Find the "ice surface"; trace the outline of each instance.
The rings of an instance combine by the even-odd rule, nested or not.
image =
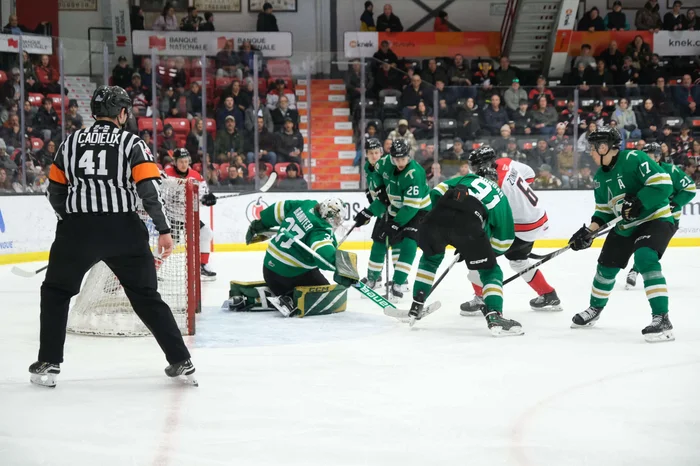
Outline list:
[[[558,292],[566,309],[561,313],[535,313],[527,307],[533,292],[520,280],[506,287],[505,315],[522,322],[525,336],[495,339],[489,333],[482,317],[459,317],[459,303],[472,297],[463,266],[456,266],[436,292],[444,307],[409,330],[354,293],[346,312],[338,315],[285,320],[272,313],[236,314],[218,310],[228,291],[228,280],[261,278],[262,253],[214,253],[211,266],[220,274],[218,282],[204,284],[204,309],[197,322],[197,335],[188,339],[197,369],[199,389],[177,384],[163,376],[165,361],[153,338],[103,338],[68,335],[66,357],[56,390],[30,386],[26,367],[35,360],[38,347],[39,289],[43,275],[29,280],[11,275],[9,266],[0,267],[0,300],[2,372],[0,376],[0,465],[100,465],[265,465],[314,466],[395,465],[618,466],[700,466],[700,310],[697,303],[698,249],[670,249],[663,261],[671,295],[671,315],[677,341],[652,345],[645,342],[639,332],[651,320],[641,283],[635,291],[625,291],[620,282],[596,327],[585,330],[569,329],[571,315],[586,308],[598,250],[567,253],[544,266],[545,275]],[[365,268],[368,254],[362,250],[359,261]]]

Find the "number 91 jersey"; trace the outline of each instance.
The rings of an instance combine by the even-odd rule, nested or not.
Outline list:
[[[496,160],[498,178],[497,182],[510,204],[515,225],[515,236],[524,242],[533,242],[540,237],[549,227],[547,214],[537,196],[530,186],[535,177],[535,173],[529,166],[508,158],[501,158]]]

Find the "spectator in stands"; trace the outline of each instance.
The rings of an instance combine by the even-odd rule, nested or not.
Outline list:
[[[650,63],[649,63],[640,70],[639,85],[651,85],[656,83],[659,77],[666,77],[668,73],[664,66],[660,62],[660,58],[658,54],[655,53],[651,55]]]
[[[233,40],[226,40],[223,47],[216,55],[215,58],[215,65],[217,69],[216,76],[220,78],[223,77],[234,77],[239,80],[243,80],[243,68],[239,54],[234,51]]]
[[[597,130],[597,126],[595,122],[589,122],[588,127],[586,131],[581,133],[577,142],[576,149],[579,154],[584,153],[590,153],[590,145],[588,142],[588,135]]]
[[[552,167],[548,164],[542,164],[538,169],[538,175],[535,179],[532,185],[534,189],[545,190],[558,189],[562,187],[562,183],[561,180],[552,174]]]
[[[388,154],[391,152],[391,148],[394,140],[388,137],[384,140],[383,145],[384,154]]]
[[[30,100],[25,100],[24,103],[23,108],[23,112],[25,119],[25,124],[27,124],[32,121],[38,110],[38,108],[33,106],[29,101]]]
[[[531,134],[533,125],[532,114],[529,108],[529,102],[525,99],[521,99],[519,102],[518,108],[512,115],[512,120],[514,124],[514,132],[518,135],[527,135]]]
[[[134,134],[139,133],[138,120],[140,117],[145,116],[145,107],[141,106],[136,106],[132,104],[132,108],[128,115],[127,120],[124,126],[125,130]],[[156,150],[154,147],[153,151],[155,154]],[[139,102],[145,102],[144,100]]]
[[[483,110],[483,129],[489,134],[493,136],[500,134],[501,127],[508,124],[509,118],[506,110],[500,106],[501,101],[499,94],[493,94],[491,97],[491,104]]]
[[[664,76],[659,76],[656,81],[656,86],[652,86],[648,92],[650,97],[654,103],[654,106],[658,109],[660,114],[666,116],[671,115],[674,111],[674,103],[675,99],[672,93],[672,89],[667,88]]]
[[[394,95],[396,91],[401,91],[402,87],[402,77],[395,67],[391,65],[389,61],[385,60],[381,65],[374,78],[375,94],[382,98],[386,95]],[[387,91],[395,91],[393,92],[385,92]]]
[[[42,93],[42,86],[38,79],[33,63],[26,51],[23,52],[24,58],[23,62],[24,66],[25,94],[30,93]]]
[[[159,150],[167,151],[171,151],[177,148],[177,142],[172,125],[166,124],[163,129],[163,133],[161,133],[158,137]]]
[[[696,15],[695,9],[688,9],[686,16],[686,20],[683,26],[683,30],[687,30],[692,31],[700,30],[700,21]]]
[[[506,148],[505,152],[501,154],[501,157],[509,158],[515,161],[522,163],[527,164],[527,155],[519,149],[517,142],[515,138],[510,138],[507,142]]]
[[[59,128],[58,123],[59,119],[57,114],[53,107],[53,103],[52,99],[47,97],[43,99],[41,108],[37,112],[32,122],[32,128],[34,133],[42,135],[45,143],[57,134]]]
[[[533,132],[539,134],[550,135],[554,133],[556,124],[558,120],[558,115],[556,111],[553,107],[548,105],[548,99],[544,96],[540,96],[537,102],[537,108],[532,112]]]
[[[503,98],[506,108],[509,112],[512,115],[516,113],[520,104],[520,100],[527,100],[528,96],[527,92],[520,87],[520,82],[518,78],[514,78],[512,81],[511,87],[506,90]]]
[[[495,72],[496,78],[497,83],[503,86],[513,82],[516,79],[518,79],[518,71],[510,65],[509,57],[505,55],[501,57],[499,62],[500,66],[499,70]]]
[[[476,97],[476,93],[472,88],[472,75],[468,65],[461,54],[457,54],[454,58],[453,62],[448,71],[448,84],[450,87],[450,91],[454,93],[456,98]]]
[[[439,12],[434,21],[434,32],[450,32],[448,16],[447,12],[443,10]]]
[[[234,99],[234,104],[241,112],[245,112],[249,108],[251,104],[251,97],[249,93],[245,90],[241,89],[241,85],[240,81],[234,80],[227,89],[222,92],[221,98],[226,99],[224,98],[231,97]]]
[[[237,129],[236,121],[234,117],[229,115],[225,119],[224,127],[217,132],[216,138],[214,144],[214,156],[217,163],[231,163],[237,155],[242,155],[244,152],[244,140],[242,135]],[[188,136],[188,145],[191,140]],[[197,142],[201,141],[198,136]]]
[[[155,31],[177,31],[179,30],[177,17],[175,15],[175,10],[171,3],[167,2],[164,6],[162,13],[154,22],[152,28]]]
[[[144,142],[145,143],[147,147],[151,148],[152,144],[152,138],[151,131],[147,130],[143,130],[138,133],[138,134]]]
[[[151,103],[152,96],[143,85],[140,73],[133,73],[131,77],[131,82],[129,86],[125,88],[126,91],[132,100],[132,105],[144,108]]]
[[[134,69],[129,66],[129,63],[123,54],[118,60],[117,64],[112,71],[112,85],[120,87],[124,89],[128,88],[131,84],[131,79],[134,73]]]
[[[164,89],[159,104],[159,110],[162,118],[180,118],[184,116],[180,114],[179,102],[180,100],[180,94],[171,86]]]
[[[35,68],[36,75],[41,87],[43,93],[60,93],[60,85],[57,83],[60,77],[57,70],[50,66],[49,57],[48,55],[42,55],[40,65]]]
[[[202,17],[198,15],[198,10],[195,6],[191,6],[187,8],[187,16],[183,17],[181,21],[180,30],[185,31],[192,32],[199,31],[200,26],[203,22]]]
[[[404,139],[408,144],[411,149],[410,154],[411,156],[415,156],[418,146],[416,139],[412,132],[408,128],[408,121],[405,119],[401,119],[398,123],[397,128],[390,132],[387,138],[393,142],[394,140],[399,139]],[[390,145],[389,152],[390,152],[391,147]],[[386,143],[385,148],[386,150]]]
[[[409,115],[417,106],[419,101],[423,100],[427,97],[429,97],[429,93],[426,92],[426,88],[420,76],[416,74],[411,77],[411,86],[407,86],[402,93],[401,103],[405,111],[407,108]]]
[[[279,29],[276,18],[273,13],[273,7],[271,3],[268,2],[264,3],[262,11],[258,14],[257,26],[256,30],[259,32],[278,32]]]
[[[592,32],[601,31],[605,31],[605,24],[603,20],[600,16],[599,11],[597,7],[593,7],[582,17],[578,24],[577,29],[579,31],[587,31]]]
[[[594,189],[595,183],[592,175],[591,174],[591,166],[586,163],[579,168],[579,173],[572,179],[571,184],[573,189]]]
[[[574,59],[572,66],[575,69],[579,67],[579,63],[584,63],[586,68],[595,68],[596,64],[596,59],[592,55],[591,50],[591,46],[588,44],[582,44],[579,56]]]
[[[14,192],[12,188],[10,177],[8,177],[8,170],[4,167],[0,165],[0,193],[10,193]],[[0,164],[2,160],[2,157],[0,157]],[[0,145],[2,144],[0,141]],[[0,151],[2,150],[0,147]]]
[[[433,135],[434,121],[432,108],[428,107],[425,102],[426,101],[420,100],[409,121],[409,125],[416,139],[430,139]]]
[[[0,105],[9,105],[12,101],[16,102],[20,99],[20,95],[21,77],[19,68],[13,68],[11,72],[11,76],[7,80],[2,86],[2,92],[0,95],[3,97],[0,101]]]
[[[689,151],[687,156],[690,158],[700,159],[700,139],[694,139],[692,143],[692,149]]]
[[[346,88],[346,93],[347,99],[350,105],[351,112],[354,111],[355,106],[361,99],[362,78],[361,73],[361,63],[359,59],[352,59],[344,80]],[[372,91],[374,86],[373,74],[367,66],[365,69],[365,89],[368,91]]]
[[[594,86],[601,86],[601,88],[595,90],[598,96],[609,93],[609,90],[603,88],[615,83],[614,78],[610,71],[606,68],[605,61],[601,60],[598,60],[596,69],[587,69],[585,77],[587,83]]]
[[[608,48],[602,52],[599,59],[601,59],[605,62],[606,66],[610,71],[616,73],[622,68],[624,55],[619,51],[617,41],[613,40],[610,43]]]
[[[238,168],[230,164],[227,170],[227,178],[223,180],[220,184],[222,186],[240,188],[246,185],[247,183],[241,175]]]
[[[604,23],[607,30],[614,31],[626,31],[630,29],[630,25],[627,21],[626,15],[622,12],[622,2],[618,0],[613,2],[613,7],[612,11],[608,13],[604,19]]]
[[[223,163],[218,160],[219,153],[215,150],[216,146],[210,133],[204,130],[204,123],[202,119],[198,117],[195,117],[193,126],[187,137],[185,144],[185,147],[191,155],[192,159],[192,163],[201,163],[204,152],[204,142],[206,142],[207,155],[211,158],[211,154],[214,154],[214,159],[219,163]],[[233,125],[235,130],[235,122],[234,120]]]
[[[654,106],[652,99],[649,98],[645,99],[641,109],[639,109],[637,116],[638,116],[637,121],[639,128],[641,131],[641,136],[645,139],[657,139],[660,133],[661,125],[661,116]]]
[[[443,159],[448,160],[458,160],[456,161],[468,160],[469,154],[464,149],[464,141],[458,137],[454,139],[452,148],[443,156]]]
[[[240,45],[238,53],[242,68],[243,77],[247,77],[250,79],[249,75],[252,74],[254,67],[256,53],[261,59],[261,55],[258,49],[253,48],[249,40],[244,40]]]
[[[547,164],[550,166],[556,166],[556,155],[553,150],[549,146],[547,140],[544,138],[540,138],[535,146],[530,151],[527,158],[529,166],[533,168],[536,172],[542,164]]]
[[[361,25],[360,26],[360,31],[367,32],[373,32],[377,30],[376,27],[373,14],[373,3],[370,1],[366,1],[364,4],[364,10],[360,18]]]
[[[39,24],[35,30],[31,30],[26,27],[18,22],[18,15],[10,15],[8,18],[8,24],[5,25],[2,31],[3,34],[11,34],[18,35],[30,33],[39,34],[43,27],[50,23],[48,21],[44,21]]]
[[[46,167],[52,165],[56,155],[57,146],[55,141],[49,140],[43,147],[41,150],[36,153],[33,157],[37,163],[41,167]]]
[[[657,141],[661,144],[666,144],[669,150],[669,155],[675,146],[676,141],[676,137],[672,133],[672,129],[670,125],[667,124],[662,127],[662,133],[659,137]]]
[[[274,132],[278,132],[282,131],[286,121],[288,119],[292,120],[294,128],[298,128],[299,118],[297,111],[289,108],[288,100],[285,94],[279,98],[277,107],[270,112],[273,124],[273,128]]]
[[[457,118],[458,123],[457,134],[462,140],[472,140],[476,138],[480,131],[480,119],[479,108],[475,105],[475,98],[469,97],[458,111]]]
[[[233,116],[239,127],[240,127],[244,120],[244,116],[240,109],[235,106],[233,97],[229,96],[224,99],[224,106],[218,109],[216,113],[216,120],[217,128],[220,128],[224,127],[225,121],[227,116]]]
[[[497,154],[502,154],[506,152],[508,143],[511,138],[512,132],[510,126],[506,124],[500,128],[500,137],[495,138],[491,141],[491,145]]]
[[[248,166],[242,154],[237,155],[232,157],[231,166],[235,166],[243,177],[246,178],[248,177]]]
[[[259,146],[259,161],[269,163],[274,166],[277,160],[278,140],[275,134],[271,132],[265,127],[262,115],[258,115],[257,122],[257,130],[259,134],[258,138]],[[247,159],[248,163],[253,163],[255,160],[255,154],[252,149],[252,144],[249,143],[249,148],[250,150],[247,154]]]
[[[491,61],[487,59],[479,63],[479,70],[473,74],[472,82],[477,88],[483,101],[487,99],[485,97],[491,93],[494,87],[499,85],[495,72],[493,71]]]
[[[264,121],[264,125],[268,132],[273,133],[274,131],[274,123],[269,109],[265,106],[259,106],[257,113],[256,114],[255,107],[259,105],[259,99],[256,103],[254,97],[254,104],[245,111],[245,118],[244,127],[249,133],[253,132],[257,125],[257,118],[262,117]],[[241,128],[240,122],[238,126],[240,130]]]
[[[641,35],[637,35],[631,43],[629,43],[626,49],[625,55],[631,57],[637,69],[640,69],[648,64],[652,55],[650,46],[645,42]]]
[[[152,95],[153,86],[158,86],[161,84],[161,80],[160,76],[154,76],[152,68],[152,63],[150,57],[142,57],[141,63],[141,67],[137,71],[141,78],[141,83],[143,87],[144,93],[149,96]],[[131,79],[131,74],[128,78]]]
[[[690,129],[687,124],[683,124],[680,130],[680,134],[676,138],[674,146],[672,149],[673,153],[675,153],[677,158],[683,157],[687,157],[690,152],[692,151],[692,147],[694,140],[690,133]],[[680,164],[680,162],[676,161],[676,164]]]
[[[402,32],[404,29],[399,17],[393,14],[393,10],[391,4],[386,4],[383,8],[383,14],[377,17],[377,32]]]
[[[629,106],[629,102],[627,98],[621,98],[616,106],[616,110],[612,113],[611,121],[615,121],[622,132],[625,139],[641,137],[641,132],[638,127],[635,113]]]
[[[431,58],[428,62],[427,68],[421,73],[421,77],[423,81],[433,85],[439,80],[440,81],[447,82],[447,74],[442,67],[438,67],[436,58]]]
[[[185,69],[185,61],[183,57],[176,57],[174,61],[174,68],[168,71],[171,73],[171,78],[170,85],[176,89],[179,94],[183,94],[184,93],[188,83],[187,71]]]
[[[673,163],[673,159],[671,155],[670,149],[668,144],[660,139],[658,142],[660,143],[661,151],[661,162],[669,163]]]
[[[575,67],[569,75],[566,80],[566,85],[573,87],[577,87],[579,90],[580,97],[587,97],[590,93],[590,88],[587,84],[588,73],[590,68],[587,68],[584,63],[581,62]]]
[[[536,104],[542,96],[546,97],[549,104],[553,103],[555,98],[552,90],[546,87],[546,78],[541,75],[537,78],[536,87],[529,92],[528,98],[531,103]]]
[[[575,155],[573,149],[573,142],[567,138],[561,150],[557,150],[557,170],[558,176],[562,182],[562,187],[566,189],[570,188],[571,180],[574,176]]]
[[[66,127],[68,131],[73,132],[78,129],[82,129],[84,125],[82,116],[78,112],[79,108],[77,100],[71,99],[69,102],[67,111],[66,120]]]
[[[8,152],[12,153],[17,148],[21,148],[21,130],[19,116],[15,114],[10,116],[8,120],[2,129],[2,133],[0,133],[0,137],[6,144]]]
[[[275,88],[267,94],[266,100],[268,109],[272,110],[277,107],[278,100],[283,95],[287,97],[290,109],[296,109],[296,98],[294,91],[291,89],[286,88],[286,83],[284,79],[277,79],[275,82]]]
[[[556,124],[555,132],[549,141],[549,145],[558,153],[565,149],[564,148],[565,144],[569,142],[569,138],[566,132],[567,128],[567,124],[563,122],[560,122]]]
[[[193,81],[190,86],[190,90],[186,94],[186,107],[188,116],[191,120],[192,117],[201,116],[203,108],[203,103],[201,91],[201,85],[199,81]]]
[[[431,189],[437,187],[441,183],[447,179],[442,173],[442,166],[438,163],[433,163],[429,174],[428,185]]]
[[[306,180],[300,176],[299,166],[295,163],[290,163],[286,168],[286,177],[280,180],[277,186],[277,190],[282,191],[306,191],[309,189]]]
[[[700,116],[700,113],[697,105],[700,100],[700,86],[696,85],[693,85],[691,76],[688,74],[683,75],[681,85],[675,86],[675,103],[679,107],[681,116],[685,118],[693,116]]]
[[[640,94],[638,86],[640,76],[640,72],[638,66],[633,61],[632,57],[625,55],[622,67],[614,77],[616,86],[625,86],[624,94],[628,96],[635,96]]]
[[[145,30],[145,23],[143,11],[141,6],[136,5],[132,5],[130,15],[130,26],[132,30]]]
[[[681,12],[682,1],[676,0],[673,4],[672,10],[666,13],[663,19],[663,29],[667,31],[678,31],[683,29],[683,25],[686,20],[685,16]]]
[[[658,32],[661,28],[663,24],[659,12],[658,0],[648,0],[644,6],[644,8],[638,10],[635,17],[635,25],[637,30],[644,31],[651,31]]]
[[[304,146],[304,139],[301,133],[295,129],[295,125],[293,119],[289,117],[285,119],[283,129],[278,133],[278,147],[277,145],[278,162],[294,162],[300,164],[302,163],[301,156]]]
[[[389,42],[384,39],[380,44],[380,48],[374,53],[373,57],[375,61],[373,66],[376,72],[378,70],[379,64],[388,61],[392,66],[396,66],[399,60],[396,54],[391,50]]]
[[[4,169],[8,172],[11,177],[17,169],[17,166],[10,156],[7,152],[7,147],[5,141],[2,139],[0,139],[0,168]]]
[[[209,12],[204,12],[204,20],[199,26],[199,32],[215,32],[214,17],[213,13]]]

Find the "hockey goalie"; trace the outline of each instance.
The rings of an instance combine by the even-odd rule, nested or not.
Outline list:
[[[213,193],[209,193],[206,183],[200,174],[196,171],[190,168],[191,158],[187,149],[181,148],[176,148],[173,153],[174,165],[167,166],[164,170],[166,176],[171,177],[185,179],[187,178],[192,179],[198,183],[199,187],[200,198],[203,205],[210,207],[216,204],[217,200]],[[216,273],[212,271],[209,265],[209,259],[211,251],[211,243],[213,236],[212,230],[200,220],[200,272],[202,281],[212,281],[216,280]]]

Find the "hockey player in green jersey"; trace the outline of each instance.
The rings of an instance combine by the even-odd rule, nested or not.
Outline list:
[[[659,262],[675,230],[674,218],[668,201],[672,193],[672,179],[658,164],[642,151],[620,149],[622,137],[616,128],[602,127],[588,135],[592,157],[600,167],[594,177],[595,186],[594,193],[596,207],[589,226],[584,225],[572,237],[569,243],[574,251],[589,248],[592,243],[591,233],[607,223],[621,217],[615,227],[607,236],[600,254],[591,293],[589,308],[573,317],[572,328],[591,326],[599,319],[615,283],[615,278],[619,271],[626,267],[631,255],[644,280],[645,289],[652,312],[652,322],[641,331],[647,342],[669,341],[674,339],[672,326],[668,316],[668,293],[665,279]]]
[[[359,212],[355,217],[355,224],[359,226],[367,225],[373,216],[381,217],[388,210],[389,218],[378,240],[383,241],[388,236],[391,247],[401,250],[396,262],[392,281],[387,284],[390,300],[399,301],[408,289],[406,285],[417,251],[418,229],[421,219],[430,208],[429,188],[427,184],[425,171],[420,165],[409,157],[410,148],[404,139],[396,139],[392,144],[390,157],[384,157],[377,164],[375,169],[379,175],[390,203],[388,207],[379,199],[375,199],[369,207]]]
[[[423,252],[418,268],[413,293],[413,304],[408,315],[420,320],[424,304],[431,291],[436,272],[444,257],[446,245],[453,245],[460,256],[460,261],[464,260],[471,275],[477,275],[483,285],[483,296],[485,304],[483,311],[488,327],[494,336],[519,335],[523,333],[521,324],[516,321],[503,318],[503,273],[496,260],[497,256],[505,253],[514,242],[515,236],[513,215],[509,203],[495,182],[473,174],[469,174],[440,183],[430,193],[432,208],[420,228],[419,246]]]
[[[366,162],[364,167],[367,183],[367,197],[370,205],[377,199],[385,205],[389,204],[387,193],[377,166],[384,155],[382,143],[377,138],[370,138],[365,142]],[[371,289],[377,289],[380,285],[381,274],[385,258],[387,252],[386,242],[383,238],[383,232],[385,228],[386,220],[386,215],[377,217],[373,229],[371,238],[373,242],[370,253],[367,276],[361,280],[364,283]],[[398,260],[398,251],[395,249],[396,256]],[[387,155],[385,163],[389,163]],[[363,218],[361,224],[365,224]]]
[[[673,191],[670,197],[670,205],[675,222],[677,231],[679,227],[679,223],[682,212],[682,208],[694,198],[696,193],[696,189],[694,181],[675,165],[668,163],[664,163],[660,162],[661,156],[661,146],[657,143],[650,143],[643,146],[643,152],[652,157],[661,167],[665,171],[670,175],[673,186]],[[633,265],[627,275],[626,284],[626,289],[635,288],[638,275],[637,265]]]

